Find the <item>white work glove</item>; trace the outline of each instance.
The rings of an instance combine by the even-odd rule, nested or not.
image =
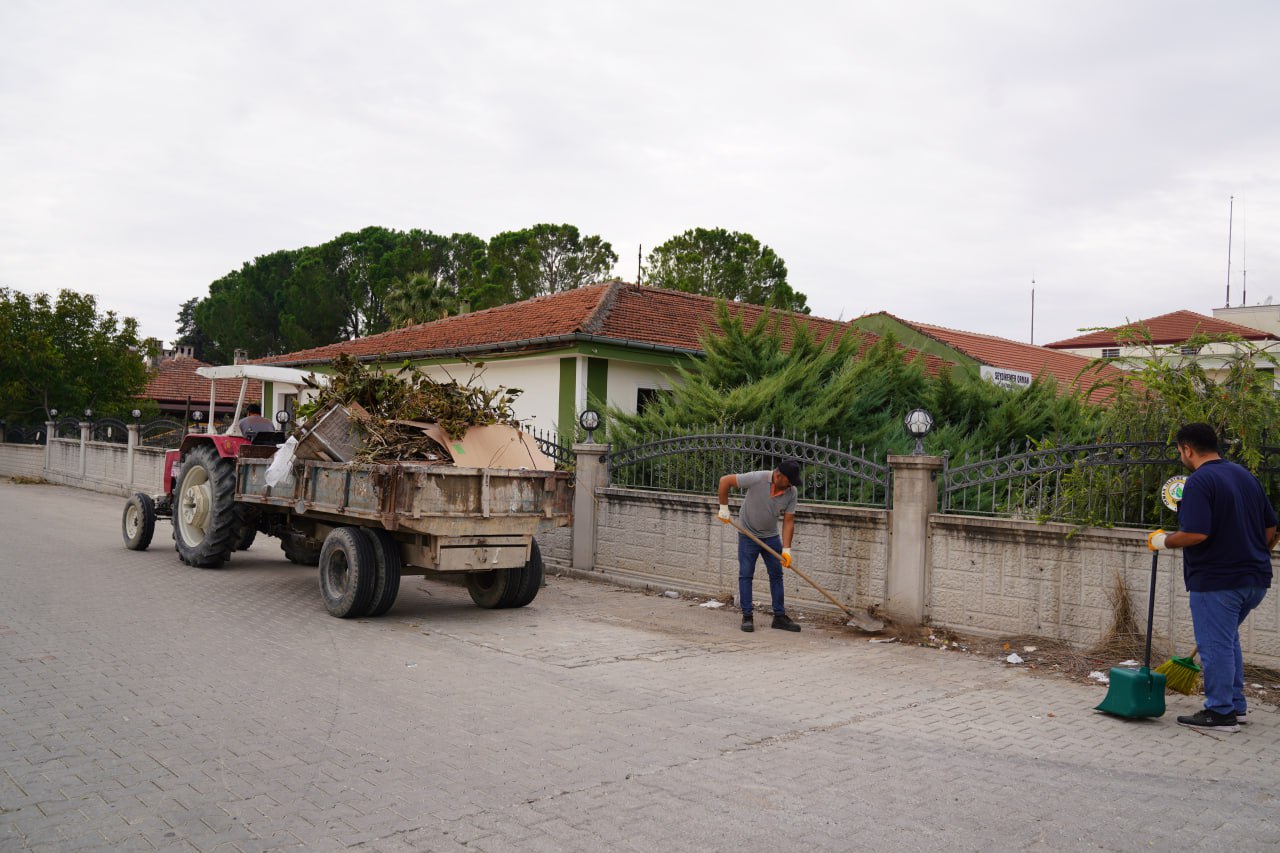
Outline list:
[[[781,555],[781,561],[784,567],[790,568],[792,564],[791,548],[783,548]]]
[[[1159,529],[1148,534],[1148,546],[1151,551],[1157,551],[1166,549],[1166,539],[1168,535],[1165,531]]]
[[[728,524],[731,518],[729,506],[727,505],[720,505],[717,518],[723,523]]]

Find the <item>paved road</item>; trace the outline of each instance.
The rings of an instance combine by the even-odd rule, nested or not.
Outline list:
[[[554,576],[533,605],[518,611],[480,611],[460,587],[409,578],[393,611],[377,621],[344,621],[324,613],[311,570],[284,561],[274,540],[261,540],[223,570],[195,570],[177,562],[165,523],[148,553],[126,552],[117,529],[122,500],[64,487],[0,484],[0,850],[44,850],[699,851],[1275,849],[1280,842],[1279,712],[1257,706],[1252,724],[1236,735],[1205,735],[1175,726],[1172,716],[1195,709],[1196,700],[1172,696],[1164,719],[1134,723],[1093,713],[1104,689],[1044,677],[959,653],[877,643],[837,630],[738,632],[736,613]]]

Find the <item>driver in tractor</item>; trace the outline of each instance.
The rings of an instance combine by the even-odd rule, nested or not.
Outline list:
[[[276,427],[271,421],[262,415],[260,405],[256,403],[249,403],[246,407],[246,416],[239,421],[239,430],[242,436],[252,442],[257,433],[274,431]]]

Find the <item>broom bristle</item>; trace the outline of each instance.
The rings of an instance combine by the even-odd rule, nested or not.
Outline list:
[[[1156,668],[1155,672],[1165,675],[1167,689],[1189,696],[1195,689],[1201,672],[1200,667],[1195,664],[1188,658],[1171,658]]]

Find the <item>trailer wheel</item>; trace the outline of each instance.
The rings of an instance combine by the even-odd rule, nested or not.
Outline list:
[[[368,611],[375,584],[376,566],[372,546],[359,527],[347,526],[335,529],[325,538],[320,557],[320,590],[326,608],[332,616],[342,618],[358,618]]]
[[[235,476],[234,461],[220,457],[211,444],[191,449],[184,461],[177,489],[177,498],[174,510],[174,536],[177,549],[182,560],[193,567],[215,568],[221,566],[232,553],[242,522],[241,513],[234,500]]]
[[[544,577],[544,567],[538,544],[535,539],[531,544],[531,551],[530,558],[522,569],[511,570],[512,582],[510,586],[510,599],[500,606],[515,608],[524,607],[535,599],[543,583]]]
[[[466,586],[475,604],[484,609],[494,609],[506,606],[503,602],[510,594],[514,574],[520,570],[498,569],[480,572],[468,572],[465,576]]]
[[[394,605],[400,585],[402,564],[399,546],[391,535],[384,530],[373,528],[360,528],[368,539],[373,553],[376,567],[374,589],[367,615],[372,618],[383,615]]]
[[[153,537],[155,527],[156,515],[154,503],[151,497],[143,493],[136,493],[127,501],[122,518],[122,531],[126,547],[131,550],[143,551],[147,549]]]
[[[248,550],[254,542],[258,531],[255,527],[248,523],[244,523],[240,528],[237,534],[233,550],[240,551]]]
[[[322,544],[297,533],[287,533],[281,536],[281,547],[287,559],[296,564],[310,566],[315,566],[319,564],[322,547]]]

